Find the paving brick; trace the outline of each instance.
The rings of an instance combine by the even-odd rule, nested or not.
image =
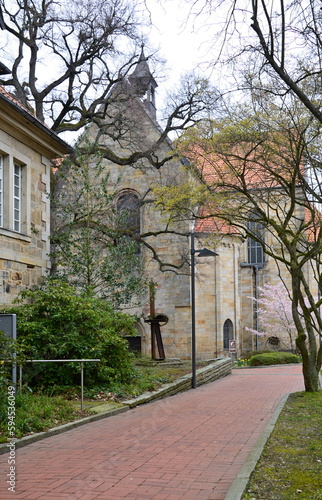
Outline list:
[[[7,492],[5,471],[8,467],[6,454],[0,456],[0,500],[18,499],[75,500],[223,500],[227,492],[284,395],[304,389],[300,366],[282,366],[256,369],[233,370],[232,375],[192,390],[136,408],[124,413],[84,425],[17,450],[17,473],[16,494]]]

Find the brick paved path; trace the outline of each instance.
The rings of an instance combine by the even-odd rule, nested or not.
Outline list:
[[[253,369],[233,370],[233,374],[225,378],[192,390],[136,408],[125,413],[87,424],[59,435],[45,439],[16,450],[17,480],[15,494],[7,490],[8,454],[0,455],[0,498],[4,500],[11,499],[57,500],[61,499],[150,500],[222,500],[285,393],[304,390],[300,366],[282,366]]]

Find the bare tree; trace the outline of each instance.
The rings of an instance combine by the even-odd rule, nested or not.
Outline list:
[[[113,203],[117,183],[105,192],[109,172],[120,167],[146,168],[158,169],[180,169],[180,162],[168,136],[177,134],[198,122],[208,111],[218,96],[206,80],[190,76],[184,77],[180,89],[170,95],[161,128],[158,124],[151,94],[157,86],[141,43],[141,27],[136,15],[145,0],[0,0],[2,36],[8,40],[7,52],[12,61],[11,76],[3,76],[0,82],[6,89],[13,92],[27,109],[34,110],[37,118],[48,123],[57,134],[68,131],[78,133],[77,146],[65,163],[57,162],[61,174],[56,174],[51,193],[52,213],[52,274],[56,273],[62,261],[71,265],[60,267],[65,273],[78,278],[79,286],[108,297],[116,303],[125,303],[131,294],[141,286],[141,259],[136,253],[137,244],[143,245],[162,270],[181,272],[186,262],[184,255],[174,259],[159,255],[154,248],[156,239],[171,233],[182,236],[186,229],[172,227],[168,224],[134,235],[129,242],[126,234],[116,236],[115,224],[117,217]],[[148,188],[140,203],[153,204]],[[119,283],[111,279],[113,264],[119,275]],[[121,249],[121,238],[126,259],[114,255]],[[90,183],[85,175],[89,172],[87,162],[91,166],[93,178]],[[73,189],[66,190],[58,178],[70,186],[74,182]],[[110,290],[114,288],[122,291],[118,295]],[[100,180],[94,176],[100,169],[101,162]],[[137,273],[131,274],[135,265]],[[85,204],[91,198],[92,204]]]
[[[1,85],[13,87],[18,98],[27,108],[30,104],[35,110],[36,116],[42,121],[50,119],[50,126],[57,132],[69,130],[78,130],[90,121],[96,109],[107,96],[111,88],[135,63],[135,57],[129,58],[124,65],[117,66],[113,63],[128,40],[135,42],[138,38],[137,30],[138,24],[135,15],[136,2],[129,3],[124,0],[100,0],[96,2],[89,0],[82,0],[69,2],[49,0],[15,0],[11,1],[1,0],[1,6],[8,43],[9,56],[12,60],[12,78],[1,80]]]
[[[213,57],[209,59],[210,65],[219,64],[230,69],[226,72],[230,80],[233,74],[235,79],[230,89],[241,89],[250,88],[283,96],[291,92],[309,111],[318,122],[322,123],[321,99],[322,67],[322,19],[321,2],[317,0],[248,0],[191,0],[192,7],[191,14],[197,17],[208,12],[208,25],[212,27],[213,37],[209,42],[213,48]]]
[[[149,131],[151,124],[147,124],[145,114],[141,107],[145,92],[142,95],[125,80],[115,87],[111,95],[106,101],[92,120],[96,127],[96,134],[93,143],[93,150],[101,153],[104,158],[120,166],[130,165],[140,167],[143,160],[147,160],[149,164],[158,169],[178,157],[176,150],[172,146],[169,137],[177,136],[184,131],[195,125],[207,115],[214,104],[220,97],[216,90],[205,80],[197,78],[193,75],[188,75],[183,78],[180,89],[169,97],[162,122],[162,128],[156,122],[158,134],[150,136]]]
[[[114,307],[137,306],[142,299],[146,300],[147,277],[145,267],[147,254],[156,261],[161,271],[186,274],[188,257],[185,252],[185,248],[172,259],[164,252],[157,252],[154,247],[156,238],[171,234],[184,241],[188,234],[187,229],[179,226],[174,227],[171,220],[164,220],[142,231],[140,219],[140,211],[143,205],[153,206],[154,200],[147,184],[145,195],[140,199],[136,196],[120,195],[121,190],[118,181],[110,183],[110,171],[100,154],[93,155],[93,146],[85,141],[80,150],[76,149],[76,158],[67,157],[60,163],[53,176],[51,204],[51,276],[63,278],[88,295],[94,294],[106,298]]]

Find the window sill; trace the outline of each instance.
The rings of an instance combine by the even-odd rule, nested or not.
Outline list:
[[[30,243],[31,241],[31,237],[25,234],[20,233],[9,230],[2,228],[0,228],[0,235],[6,236],[11,238],[24,241]]]
[[[249,267],[247,268],[252,268],[263,269],[265,266],[266,262],[256,263],[241,262],[240,265],[240,267],[244,268]]]

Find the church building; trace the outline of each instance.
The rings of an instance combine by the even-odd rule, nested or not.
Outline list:
[[[259,286],[268,282],[276,284],[279,280],[275,264],[265,257],[262,247],[256,241],[242,238],[239,234],[217,227],[211,219],[197,221],[195,226],[188,220],[171,227],[168,233],[164,218],[154,205],[151,190],[155,185],[162,186],[176,185],[187,179],[187,173],[181,160],[175,157],[158,169],[144,158],[131,165],[120,165],[106,160],[106,167],[109,171],[111,187],[118,183],[118,205],[137,212],[137,230],[150,245],[142,245],[140,250],[144,259],[147,278],[153,285],[153,291],[148,294],[140,307],[136,307],[131,310],[140,316],[137,327],[136,349],[148,356],[154,355],[154,347],[151,343],[151,324],[148,320],[151,315],[162,315],[161,332],[165,358],[191,358],[192,319],[191,272],[189,264],[191,260],[191,232],[195,237],[195,298],[196,354],[198,359],[210,359],[228,356],[240,357],[246,352],[269,347],[266,339],[261,339],[246,330],[256,326],[256,305],[251,297],[257,296]],[[100,141],[119,154],[126,156],[132,152],[146,150],[158,141],[162,132],[156,118],[156,83],[142,48],[140,59],[134,70],[125,80],[119,91],[127,95],[119,106],[115,105],[114,118],[118,113],[120,117],[120,129],[126,125],[125,133],[113,140],[110,134],[102,134],[104,120],[100,126]],[[204,247],[207,237],[215,232],[219,233],[215,247],[210,249],[217,255],[203,257],[198,251]],[[173,149],[171,141],[160,143],[155,153],[161,158],[171,154]],[[99,129],[93,124],[86,133],[90,140],[94,142]],[[272,332],[272,349],[276,341],[277,332]],[[163,356],[156,347],[155,358]]]

